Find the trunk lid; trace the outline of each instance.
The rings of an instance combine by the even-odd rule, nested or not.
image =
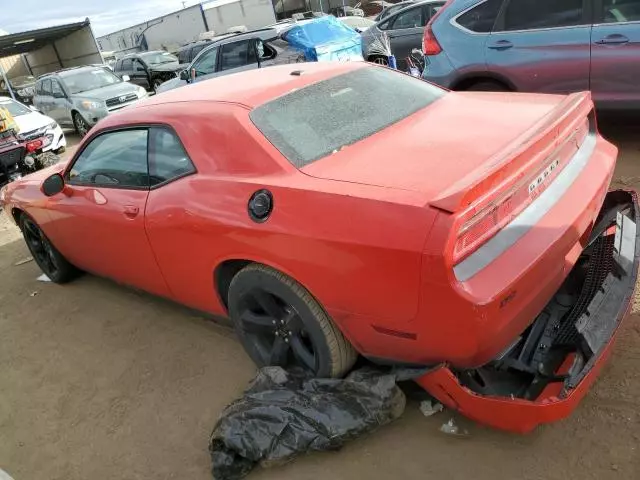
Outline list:
[[[497,183],[502,182],[508,174],[514,174],[515,167],[521,166],[538,153],[551,147],[559,139],[561,123],[582,116],[586,117],[592,106],[589,93],[579,93],[568,96],[474,92],[456,93],[452,92],[422,110],[363,140],[302,168],[305,174],[320,178],[421,192],[426,194],[428,202],[441,209],[454,212],[470,201],[469,194],[477,198]],[[525,157],[516,166],[513,161],[516,157]]]

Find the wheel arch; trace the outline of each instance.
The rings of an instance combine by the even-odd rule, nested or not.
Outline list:
[[[25,212],[21,208],[17,207],[13,207],[11,210],[11,214],[16,225],[20,226],[19,222],[21,217]]]
[[[466,90],[473,84],[485,81],[496,82],[503,85],[511,91],[517,91],[517,89],[513,83],[509,79],[502,75],[492,72],[487,71],[483,72],[476,72],[467,74],[460,77],[450,86],[451,90]]]
[[[242,258],[239,256],[222,260],[216,266],[213,274],[214,288],[219,300],[228,315],[228,294],[230,285],[233,278],[237,273],[249,264],[257,264],[265,266],[288,276],[298,283],[320,303],[321,303],[306,284],[290,270],[281,265],[275,264],[264,259],[250,258]]]

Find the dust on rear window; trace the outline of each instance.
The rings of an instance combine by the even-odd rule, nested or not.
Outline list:
[[[250,113],[250,117],[254,124],[277,149],[294,165],[299,168],[374,134],[431,104],[445,93],[442,89],[416,78],[383,68],[365,67],[302,88],[258,107]]]

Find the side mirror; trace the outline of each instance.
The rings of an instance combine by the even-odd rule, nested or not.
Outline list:
[[[61,174],[55,173],[44,180],[41,188],[43,193],[48,197],[61,193],[64,189],[64,180]]]
[[[130,80],[130,76],[128,75],[122,75],[122,77],[121,77],[124,82],[129,82]]]
[[[179,73],[179,77],[181,80],[188,81],[190,80],[189,75],[189,71],[187,70],[183,70]]]

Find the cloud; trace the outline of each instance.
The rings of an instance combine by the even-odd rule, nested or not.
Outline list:
[[[58,0],[54,1],[38,0],[21,0],[20,7],[12,8],[2,8],[2,14],[0,18],[0,29],[13,33],[81,21],[89,17],[96,36],[101,36],[157,17],[178,10],[182,8],[182,1],[174,0],[147,0],[143,1],[129,0]],[[187,6],[191,6],[199,2],[193,0],[185,2]],[[28,15],[24,12],[33,12]]]

